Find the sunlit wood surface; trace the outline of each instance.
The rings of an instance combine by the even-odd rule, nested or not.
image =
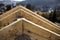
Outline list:
[[[42,17],[43,17],[27,9],[25,7],[19,6],[3,14],[0,16],[0,27],[2,28],[0,29],[0,34],[1,35],[0,38],[1,38],[1,40],[15,40],[14,38],[19,35],[22,34],[22,25],[24,25],[24,33],[30,35],[31,38],[32,38],[32,40],[60,40],[60,29],[59,26],[56,25],[48,20]],[[17,21],[17,19],[25,18],[26,20],[31,21],[32,23],[30,23],[26,21],[23,19],[19,21]],[[43,29],[36,26],[36,25],[38,25],[42,27],[45,28],[45,29]],[[12,23],[16,22],[15,24],[12,25]],[[32,23],[35,23],[36,25],[32,24]],[[45,29],[48,29],[48,30],[45,30]],[[49,32],[48,30],[50,30]],[[29,33],[31,31],[31,33]],[[11,33],[10,30],[11,30]],[[17,31],[17,34],[16,31]],[[9,26],[9,25],[11,25]],[[53,31],[51,32],[51,31]],[[17,22],[16,22],[17,21]],[[6,27],[6,28],[5,27]],[[7,35],[7,36],[6,36]]]

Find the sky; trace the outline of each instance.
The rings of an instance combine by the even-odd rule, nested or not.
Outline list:
[[[11,0],[14,1],[25,1],[23,0]],[[56,1],[54,0],[42,0],[45,1]],[[6,1],[11,1],[9,0],[8,0]],[[4,0],[0,0],[1,1],[2,1]]]
[[[25,0],[11,0],[13,1],[23,1]],[[6,1],[12,1],[10,0],[5,0]],[[0,1],[5,1],[3,0],[1,0]]]
[[[60,4],[59,0],[32,0],[33,1],[39,1],[37,2],[41,1],[45,3],[52,3],[56,2],[57,4],[59,1]],[[17,1],[21,1],[19,2],[26,1],[24,0],[0,0],[1,1],[10,2]],[[27,1],[31,1],[31,0],[25,0]],[[57,1],[58,1],[58,2],[57,2]]]
[[[24,0],[0,0],[1,1],[26,1]],[[51,2],[56,1],[54,0],[39,0],[40,1]],[[36,1],[38,0],[35,0]],[[32,0],[32,1],[33,1],[33,0]]]
[[[0,0],[0,1],[4,1],[2,0]]]
[[[23,0],[12,0],[15,1],[25,1]]]

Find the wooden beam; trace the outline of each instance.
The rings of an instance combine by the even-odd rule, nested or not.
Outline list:
[[[1,19],[6,16],[18,10],[19,8],[20,10],[19,6],[18,6],[14,8],[5,13],[4,12],[1,16],[0,14],[0,19]]]
[[[46,19],[32,12],[32,13],[28,12],[27,11],[23,10],[24,8],[21,8],[19,11],[21,12],[19,12],[17,11],[17,13],[12,13],[12,16],[11,15],[9,17],[4,18],[6,20],[7,19],[7,20],[10,20],[11,19],[11,21],[14,21],[12,19],[15,19],[16,18],[16,16],[23,16],[25,18],[39,25],[43,26],[44,27],[52,31],[57,33],[60,34],[60,29],[58,28],[59,27],[49,21],[48,20],[46,21]],[[10,21],[4,21],[4,22],[2,21],[2,25],[5,22],[7,23],[10,22]],[[14,16],[13,15],[14,14]],[[18,14],[16,15],[16,14]],[[10,19],[9,18],[10,17]],[[13,18],[11,19],[11,18]],[[1,20],[3,20],[1,19]],[[10,17],[11,16],[11,17]],[[12,16],[13,16],[13,17]],[[8,18],[8,19],[7,18]]]
[[[5,27],[1,29],[0,30],[0,39],[3,40],[13,40],[18,36],[22,34],[22,29],[24,25],[24,34],[25,34],[29,35],[32,40],[34,39],[37,40],[48,40],[52,39],[53,40],[55,38],[56,38],[56,39],[56,40],[60,39],[58,35],[57,37],[59,38],[57,38],[56,37],[57,36],[53,34],[47,31],[40,28],[36,26],[31,24],[32,23],[27,22],[30,20],[26,21],[28,19],[24,20],[24,18],[21,19],[20,19],[12,23]],[[50,39],[50,37],[51,37],[51,38]]]

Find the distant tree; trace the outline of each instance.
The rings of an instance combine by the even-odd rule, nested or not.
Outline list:
[[[35,5],[33,5],[32,8],[33,12],[35,9]]]
[[[6,7],[7,7],[6,11],[9,11],[11,9],[11,5],[7,5]]]
[[[53,13],[50,13],[49,18],[50,21],[55,22],[57,21],[56,14],[56,8]]]
[[[26,7],[27,8],[31,10],[32,10],[32,5],[31,4],[27,4]]]
[[[53,20],[52,17],[53,12],[52,11],[49,15],[49,20],[52,21]]]
[[[0,6],[1,7],[5,5],[1,3]]]
[[[56,22],[57,21],[56,14],[56,10],[55,8],[52,18],[53,18],[53,22]]]

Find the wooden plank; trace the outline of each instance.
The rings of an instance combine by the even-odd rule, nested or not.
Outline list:
[[[4,28],[0,29],[0,40],[14,40],[15,37],[21,34],[22,34],[22,21],[18,21],[20,22],[13,24],[15,25],[11,25],[3,29]]]
[[[2,14],[1,16],[0,14],[0,19],[1,19],[6,16],[14,12],[19,9],[19,6],[16,7],[7,12]]]
[[[39,39],[40,36],[44,38],[49,38],[51,33],[48,32],[36,26],[29,23],[25,21],[23,21],[24,29],[26,32],[32,36],[34,35],[37,35],[34,37],[38,36]],[[31,34],[34,34],[32,35]],[[30,33],[29,33],[29,32],[30,32]]]
[[[60,29],[50,24],[39,18],[35,16],[30,13],[27,12],[23,10],[21,10],[22,15],[27,19],[33,22],[46,28],[59,34],[60,34]],[[52,28],[53,28],[53,29],[52,30]]]
[[[22,23],[20,21],[14,24],[14,25],[8,27],[8,28],[6,28],[3,30],[2,31],[0,30],[1,33],[0,33],[0,38],[1,38],[1,40],[14,40],[15,37],[18,37],[14,35],[20,35],[20,32],[22,29],[19,29],[20,26],[21,26],[21,28],[22,28]],[[44,40],[48,40],[46,38],[40,37],[36,35],[33,35],[33,36],[30,34],[29,35],[31,35],[33,39],[33,38],[36,39],[37,36],[39,40],[41,38],[41,40],[44,39]],[[36,28],[34,28],[34,25],[33,26],[31,25],[31,27],[32,27],[37,30],[34,31],[36,33],[35,31],[37,31],[38,30],[37,27]],[[24,25],[25,28],[25,22],[24,21],[22,21]],[[48,34],[45,35],[45,36],[48,35],[49,33],[47,32]],[[32,30],[32,28],[28,30]],[[41,36],[44,35],[43,33]],[[30,27],[30,25],[27,26]],[[43,31],[42,29],[41,31]],[[35,38],[34,36],[36,36]],[[26,24],[27,25],[28,23]],[[46,33],[44,30],[45,33]],[[41,32],[38,35],[39,35]],[[18,27],[17,26],[18,26]],[[17,31],[17,32],[16,32]],[[33,32],[33,31],[32,31]],[[21,32],[22,33],[22,32]],[[18,34],[17,33],[18,33]],[[7,35],[7,36],[6,36]]]
[[[4,28],[0,29],[0,39],[3,40],[13,40],[18,36],[22,34],[22,29],[24,25],[24,34],[26,34],[30,36],[32,40],[34,39],[37,40],[49,40],[50,36],[50,35],[54,35],[50,37],[52,38],[56,38],[54,37],[55,35],[51,33],[40,28],[34,25],[33,25],[26,21],[22,19],[22,20],[17,21],[13,24],[12,22],[9,27],[9,24],[7,27],[3,29]],[[56,36],[59,38],[60,38],[60,37]],[[12,24],[12,25],[11,26],[11,24]]]
[[[43,18],[42,17],[39,18],[37,15],[33,15],[34,13],[30,13],[25,11],[25,10],[22,10],[22,9],[20,11],[21,12],[21,15],[19,15],[20,16],[22,15],[24,17],[27,19],[52,31],[56,32],[56,33],[60,34],[60,31],[59,28],[57,28],[57,26],[51,25],[51,23],[48,22],[47,24],[47,21],[44,20],[42,20]],[[19,14],[19,13],[18,13]],[[18,15],[17,16],[18,16]],[[53,28],[53,29],[52,29]]]
[[[31,36],[32,38],[32,40],[34,39],[41,40],[60,40],[60,37],[57,36],[44,30],[33,25],[25,21],[23,21],[24,29],[25,34],[27,34]]]
[[[32,14],[27,12],[23,10],[19,10],[21,11],[21,15],[25,17],[27,19],[35,23],[44,27],[53,31],[57,33],[60,33],[60,30],[56,28],[55,28],[52,26],[48,24],[45,24],[47,23],[43,21],[40,19],[36,19],[39,17],[35,18],[37,17],[33,15]],[[18,15],[17,14],[17,16],[18,16]],[[19,14],[19,16],[20,16],[20,15]],[[6,21],[5,20],[5,22],[6,22]],[[48,26],[49,26],[49,27],[48,28]],[[53,28],[53,29],[52,30],[52,28]]]
[[[53,34],[51,34],[50,40],[60,40],[60,37],[57,36]]]
[[[0,23],[1,27],[3,27],[10,24],[11,22],[16,21],[17,17],[17,14],[16,13],[20,12],[18,11],[16,12],[15,12],[11,14],[10,14],[7,16],[1,19],[0,18],[1,25]]]

